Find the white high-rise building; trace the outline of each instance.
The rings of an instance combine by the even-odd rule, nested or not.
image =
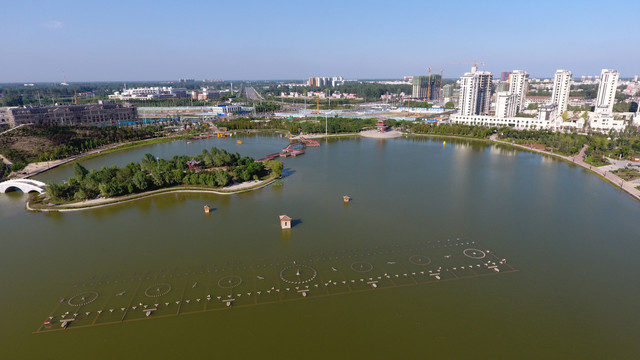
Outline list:
[[[470,72],[464,74],[460,80],[460,95],[459,99],[460,115],[466,116],[471,115],[481,115],[489,113],[491,84],[492,80],[492,73],[485,71],[477,71],[475,65]]]
[[[554,77],[553,89],[552,94],[551,103],[557,105],[557,113],[562,114],[566,112],[570,90],[570,84],[572,75],[570,71],[566,70],[557,70]]]
[[[525,108],[525,99],[528,88],[528,80],[529,74],[522,70],[514,70],[509,77],[510,79],[509,94],[513,94],[517,97],[515,105],[515,109],[516,113],[522,112]]]
[[[595,108],[595,112],[599,114],[612,114],[613,108],[619,75],[618,71],[615,70],[603,69],[601,73],[600,82]]]
[[[518,96],[515,94],[511,94],[508,92],[500,92],[496,94],[496,103],[495,107],[496,109],[495,116],[499,118],[505,118],[514,117],[517,113],[517,102]]]

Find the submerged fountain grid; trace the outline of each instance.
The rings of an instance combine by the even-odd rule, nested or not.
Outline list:
[[[328,252],[300,258],[261,259],[250,263],[230,262],[224,266],[214,265],[204,268],[154,272],[142,274],[121,275],[111,280],[106,275],[77,285],[62,295],[52,310],[35,333],[119,323],[138,320],[237,308],[359,292],[369,291],[492,275],[518,271],[501,258],[475,241],[453,240],[427,241],[411,245],[395,245],[361,250]]]

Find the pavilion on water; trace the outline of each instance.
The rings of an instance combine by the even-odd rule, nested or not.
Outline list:
[[[286,215],[280,215],[279,218],[280,218],[281,226],[282,229],[291,229],[291,224],[292,218]]]

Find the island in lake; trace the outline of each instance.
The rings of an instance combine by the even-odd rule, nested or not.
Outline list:
[[[274,160],[256,161],[252,158],[213,147],[196,156],[177,155],[168,160],[157,158],[148,152],[139,163],[131,162],[122,168],[114,166],[89,171],[79,163],[74,164],[74,176],[61,183],[47,183],[45,193],[31,198],[27,207],[31,210],[50,210],[58,208],[85,208],[135,199],[148,195],[172,191],[215,191],[219,193],[228,193],[240,189],[256,188],[280,177],[283,167],[281,162]]]

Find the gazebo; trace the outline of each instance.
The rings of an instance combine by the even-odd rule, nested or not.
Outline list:
[[[186,163],[189,169],[192,170],[199,170],[201,162],[195,159],[191,159],[186,162]]]
[[[291,224],[292,218],[286,215],[280,215],[279,218],[280,218],[281,226],[282,229],[291,229]]]

